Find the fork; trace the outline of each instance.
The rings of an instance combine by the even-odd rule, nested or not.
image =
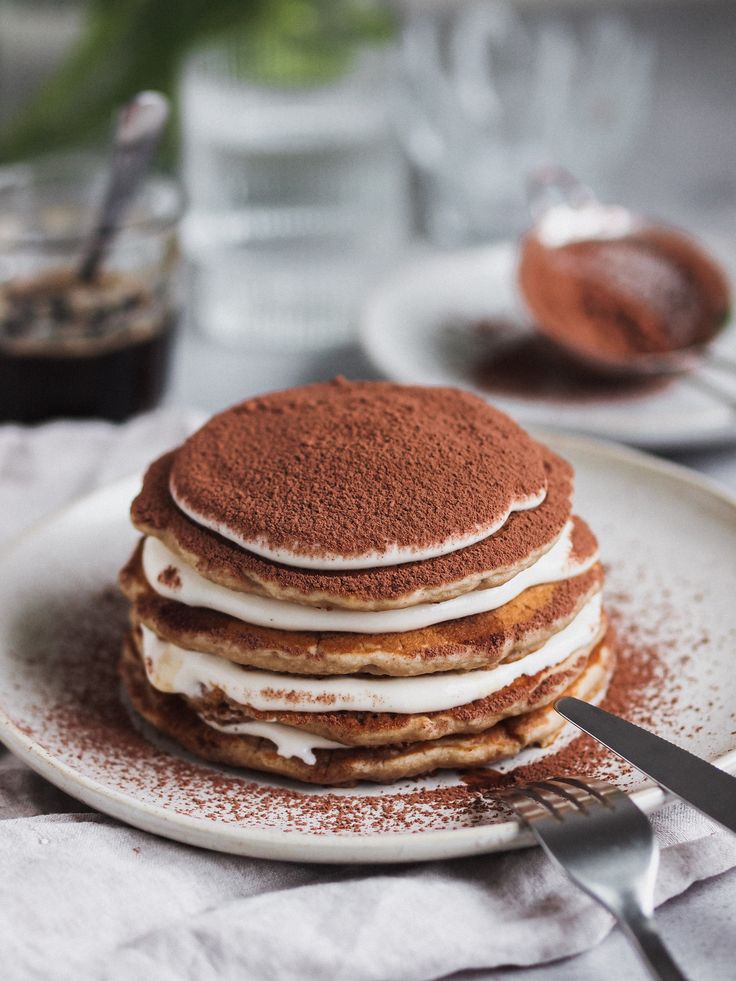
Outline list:
[[[493,794],[494,798],[507,805],[531,830],[547,855],[581,888],[613,914],[652,977],[664,981],[684,981],[685,977],[674,962],[659,936],[654,921],[654,887],[659,858],[659,851],[649,820],[619,788],[599,780],[584,781],[569,777],[554,777],[549,779]]]

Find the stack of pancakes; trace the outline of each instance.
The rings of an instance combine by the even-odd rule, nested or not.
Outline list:
[[[124,643],[120,672],[133,705],[152,725],[204,758],[331,786],[364,780],[387,781],[444,768],[479,766],[555,740],[563,724],[550,705],[562,692],[589,699],[603,693],[614,663],[601,602],[603,578],[595,537],[581,518],[572,515],[573,474],[570,466],[485,402],[461,391],[340,380],[251,399],[215,417],[177,449],[154,461],[132,506],[132,521],[143,536],[119,578],[132,604],[131,626]]]

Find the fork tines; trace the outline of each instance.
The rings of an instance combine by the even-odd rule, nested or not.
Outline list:
[[[497,797],[516,810],[524,820],[531,821],[550,816],[561,820],[573,810],[585,814],[591,807],[603,805],[608,808],[614,807],[611,798],[621,793],[618,789],[602,781],[591,779],[585,782],[572,777],[555,777],[550,779],[531,783],[499,793]]]

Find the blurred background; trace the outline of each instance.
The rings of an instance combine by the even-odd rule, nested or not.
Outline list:
[[[523,185],[529,170],[549,160],[568,167],[602,197],[710,234],[732,237],[736,212],[736,124],[733,94],[733,40],[736,35],[736,6],[729,0],[405,0],[382,3],[363,0],[0,0],[0,283],[50,262],[37,241],[30,259],[27,230],[31,183],[76,179],[91,209],[104,188],[112,118],[117,108],[140,89],[158,89],[171,97],[175,110],[156,164],[160,173],[184,192],[181,214],[157,200],[149,205],[158,223],[155,244],[141,232],[127,246],[137,261],[120,259],[125,241],[111,255],[111,266],[130,275],[157,268],[145,285],[164,302],[184,314],[167,399],[213,409],[248,393],[254,364],[292,363],[294,381],[339,370],[370,374],[355,342],[364,304],[386,276],[422,250],[454,250],[516,239],[529,224]],[[175,274],[166,230],[174,224],[182,263]],[[117,283],[119,305],[148,310],[148,299],[134,299]],[[8,314],[7,330],[19,328]]]

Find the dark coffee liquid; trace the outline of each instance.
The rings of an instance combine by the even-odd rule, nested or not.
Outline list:
[[[0,289],[0,421],[34,423],[58,417],[94,417],[118,421],[155,406],[162,395],[167,378],[175,324],[163,282],[152,288],[137,276],[104,270],[91,282],[80,281],[72,269],[52,268],[30,276],[5,282]]]
[[[171,318],[154,333],[141,336],[132,331],[127,344],[122,337],[116,346],[101,347],[90,341],[89,350],[62,351],[53,346],[18,349],[0,345],[0,422],[35,423],[58,417],[93,417],[119,421],[156,406],[162,395],[167,381],[176,322]]]

